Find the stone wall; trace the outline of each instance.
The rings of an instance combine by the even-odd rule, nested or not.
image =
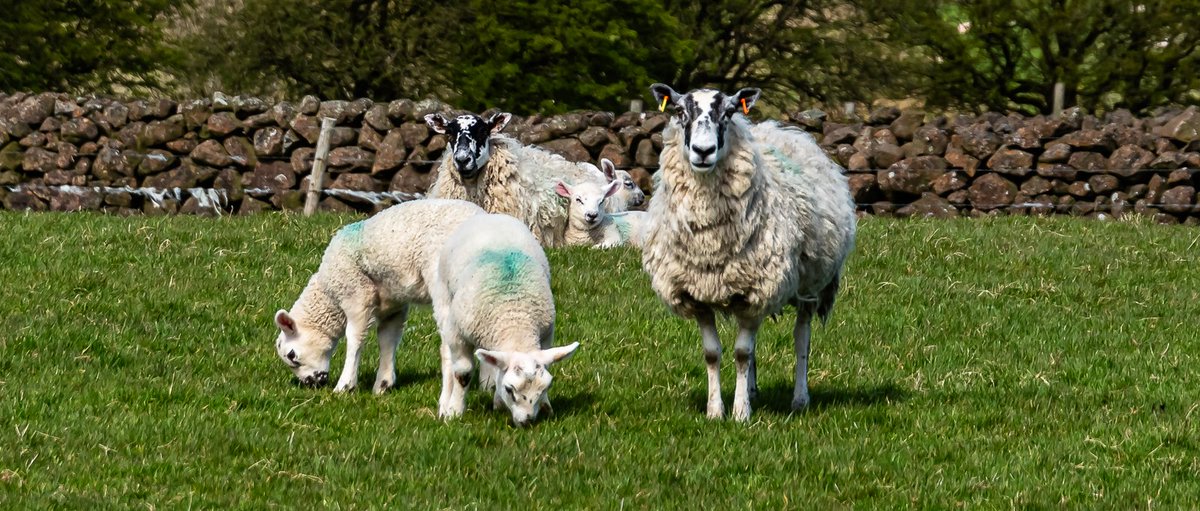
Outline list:
[[[16,210],[96,210],[117,213],[238,213],[301,208],[322,116],[336,119],[322,210],[371,212],[422,193],[432,181],[447,141],[431,132],[421,120],[426,113],[451,111],[451,107],[432,101],[321,101],[313,97],[274,104],[258,99],[215,94],[212,98],[179,102],[168,100],[119,101],[54,94],[0,94],[0,196],[4,208]],[[851,189],[862,212],[881,215],[949,216],[1020,213],[1119,214],[1132,211],[1154,215],[1162,222],[1200,222],[1193,169],[1200,168],[1200,114],[1195,107],[1140,119],[1120,110],[1099,118],[1074,108],[1052,118],[993,114],[951,117],[881,108],[864,119],[838,118],[813,110],[791,114],[789,121],[809,131],[850,173]],[[581,112],[548,117],[515,118],[506,131],[525,143],[540,145],[573,160],[611,159],[630,172],[648,192],[667,115],[660,113]]]

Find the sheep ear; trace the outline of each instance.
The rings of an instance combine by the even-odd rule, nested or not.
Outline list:
[[[609,180],[615,179],[615,170],[616,172],[615,164],[610,160],[606,158],[602,158],[600,162],[601,171]]]
[[[604,198],[607,198],[615,194],[619,190],[622,183],[617,180],[612,180],[609,184],[605,192]]]
[[[290,337],[296,334],[296,321],[291,317],[287,311],[280,309],[275,315],[274,320],[277,327],[286,335]]]
[[[437,133],[442,134],[446,134],[446,119],[441,114],[435,113],[425,115],[424,120],[428,126]]]
[[[572,193],[568,186],[562,181],[558,181],[555,187],[555,191],[559,196],[567,198],[571,197]]]
[[[728,112],[733,113],[741,113],[745,114],[749,109],[753,107],[755,103],[761,94],[761,90],[757,88],[743,88],[731,96],[727,96],[725,105]]]
[[[505,112],[497,112],[490,117],[488,121],[490,128],[490,133],[495,134],[500,133],[508,124],[511,120],[513,114]]]
[[[656,83],[650,86],[650,92],[654,95],[656,102],[656,107],[662,104],[664,98],[670,98],[670,104],[677,105],[681,96],[668,85],[660,83]]]
[[[475,351],[476,358],[482,363],[488,364],[502,370],[506,370],[509,364],[509,355],[507,352],[499,351],[492,351],[483,349],[479,349]]]
[[[538,351],[535,356],[538,361],[544,365],[549,366],[570,357],[580,345],[576,342],[569,345],[552,348]]]

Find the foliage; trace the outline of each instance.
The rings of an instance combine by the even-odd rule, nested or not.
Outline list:
[[[162,77],[158,73],[163,66],[179,61],[181,56],[164,43],[162,18],[184,2],[168,0],[8,0],[0,18],[0,90],[61,91],[94,93],[131,91],[135,93],[158,87]]]
[[[752,423],[710,422],[702,414],[706,377],[696,326],[671,316],[651,292],[636,250],[551,250],[558,342],[581,341],[581,351],[555,370],[554,415],[528,429],[512,428],[504,414],[484,409],[488,398],[473,389],[463,420],[443,424],[434,417],[438,392],[437,334],[427,307],[414,309],[398,361],[399,385],[383,397],[369,394],[377,350],[366,344],[359,390],[348,395],[298,387],[273,352],[272,313],[296,300],[334,230],[353,218],[272,214],[219,219],[0,213],[0,261],[0,505],[4,509],[122,508],[687,509],[714,508],[1187,508],[1200,492],[1195,410],[1200,398],[1200,349],[1193,324],[1200,313],[1197,232],[1188,228],[1064,218],[990,218],[932,222],[864,218],[833,319],[813,333],[812,410],[799,416],[789,413],[793,358],[789,312],[762,327],[758,347],[760,393]],[[721,371],[726,399],[732,394],[732,350],[727,349]]]
[[[1149,0],[1132,3],[1124,0],[891,0],[869,3],[878,20],[888,27],[889,41],[896,48],[907,49],[908,77],[916,81],[918,90],[933,105],[1020,111],[1029,114],[1050,112],[1055,81],[1066,84],[1066,105],[1079,105],[1093,109],[1123,107],[1139,112],[1170,103],[1196,103],[1200,80],[1200,11],[1193,0]]]

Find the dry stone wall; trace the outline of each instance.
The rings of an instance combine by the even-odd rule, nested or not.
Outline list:
[[[147,213],[227,214],[301,209],[323,116],[335,119],[326,185],[320,204],[324,210],[370,212],[422,195],[434,178],[446,141],[426,128],[422,116],[432,112],[453,113],[452,107],[433,101],[323,101],[309,96],[298,102],[270,103],[260,99],[216,94],[210,98],[178,102],[164,99],[126,101],[58,94],[0,94],[0,201],[6,210],[94,210],[120,214]],[[1200,168],[1200,112],[1194,107],[1139,119],[1122,110],[1097,117],[1075,108],[1054,116],[1021,117],[1016,115],[934,116],[922,112],[879,109],[862,118],[838,118],[816,110],[794,113],[786,120],[809,131],[832,157],[847,168],[855,200],[865,214],[944,217],[965,215],[1028,214],[1119,215],[1134,212],[1156,216],[1159,221],[1200,223],[1195,169]],[[661,113],[576,112],[562,115],[515,118],[505,131],[527,144],[537,144],[577,162],[609,158],[630,172],[649,193],[668,116]]]

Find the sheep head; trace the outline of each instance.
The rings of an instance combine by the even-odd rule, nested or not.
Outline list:
[[[327,385],[329,379],[329,367],[333,352],[336,346],[335,341],[317,330],[299,323],[286,310],[279,310],[274,316],[275,324],[280,330],[275,346],[277,354],[303,385],[315,387]]]
[[[486,119],[474,114],[464,114],[449,120],[437,113],[425,115],[425,123],[437,133],[447,135],[447,150],[451,155],[456,169],[463,179],[473,179],[485,167],[490,157],[491,145],[490,136],[501,132],[511,119],[511,113],[499,112]]]
[[[479,349],[475,353],[476,358],[482,363],[495,367],[498,375],[494,401],[497,405],[502,404],[511,412],[514,425],[525,427],[532,423],[542,408],[551,409],[548,394],[553,378],[548,370],[549,366],[570,357],[578,347],[578,342],[569,345],[531,352],[503,351]]]
[[[756,88],[744,88],[731,95],[712,89],[697,89],[684,94],[679,94],[668,85],[657,83],[649,87],[659,105],[666,99],[674,108],[674,115],[683,131],[688,160],[693,171],[699,173],[705,173],[714,169],[727,152],[726,135],[727,125],[734,115],[749,109],[759,97],[761,90]]]

